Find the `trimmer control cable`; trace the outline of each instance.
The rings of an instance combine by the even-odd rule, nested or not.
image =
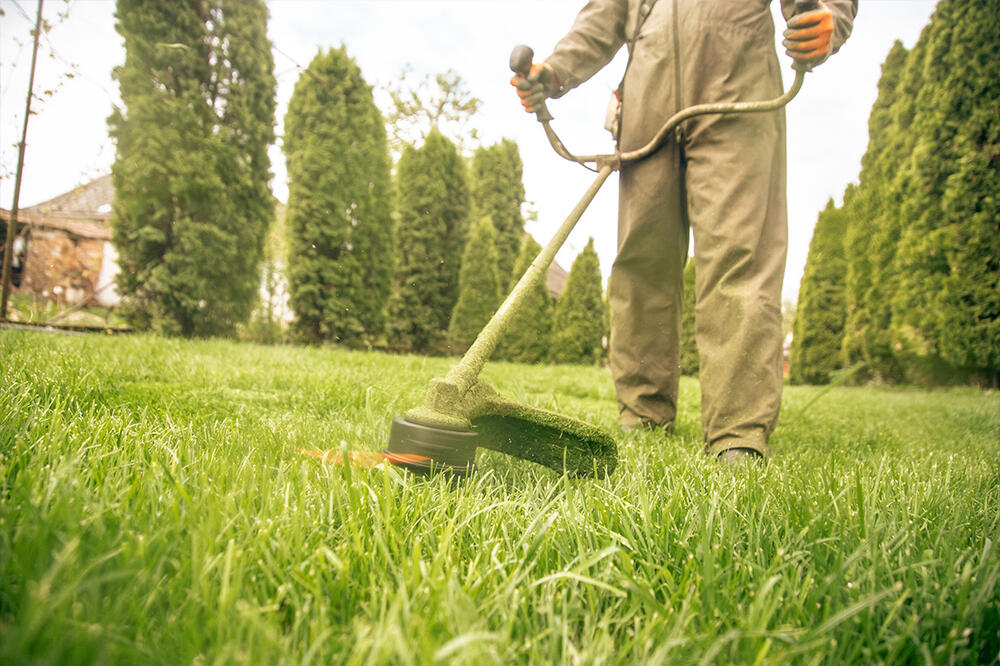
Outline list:
[[[599,171],[603,165],[610,165],[613,170],[618,170],[622,164],[641,160],[655,153],[664,143],[678,125],[685,121],[697,116],[712,114],[738,114],[768,112],[780,109],[789,103],[798,93],[802,86],[808,68],[795,63],[796,74],[793,83],[784,94],[771,100],[748,102],[709,103],[689,107],[678,112],[669,118],[653,138],[644,146],[635,150],[623,152],[619,150],[612,154],[576,155],[568,150],[551,126],[552,116],[544,102],[537,105],[535,110],[536,118],[541,124],[550,143],[556,153],[565,159],[582,165],[589,169]],[[510,63],[511,71],[526,77],[533,62],[533,50],[525,45],[519,45],[511,52]]]

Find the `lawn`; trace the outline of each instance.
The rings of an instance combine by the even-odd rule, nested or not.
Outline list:
[[[697,381],[683,380],[677,435],[667,438],[644,432],[620,435],[618,470],[605,480],[575,479],[491,452],[479,452],[479,474],[461,484],[413,477],[394,468],[344,469],[300,455],[295,448],[378,450],[385,444],[391,419],[420,402],[429,379],[443,374],[453,362],[446,359],[150,337],[65,336],[0,329],[0,663],[247,663],[448,664],[567,663],[992,663],[1000,653],[1000,394],[970,390],[787,387],[781,424],[772,440],[776,456],[767,467],[731,471],[701,457]],[[507,396],[615,430],[617,412],[609,373],[595,367],[489,365],[483,376]]]

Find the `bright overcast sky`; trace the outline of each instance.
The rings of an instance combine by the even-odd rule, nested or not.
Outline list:
[[[418,74],[456,70],[472,93],[485,102],[475,123],[485,144],[507,137],[518,142],[523,160],[526,193],[539,215],[529,229],[541,243],[547,241],[590,183],[592,174],[553,155],[538,124],[522,111],[509,85],[508,56],[514,44],[528,43],[542,59],[569,28],[583,0],[270,0],[269,36],[273,43],[278,87],[277,133],[296,79],[319,49],[345,45],[369,83],[378,87],[397,77],[408,64]],[[937,0],[861,0],[853,35],[840,52],[808,76],[801,94],[788,106],[788,188],[790,243],[784,297],[795,300],[816,216],[831,196],[839,203],[846,185],[856,180],[867,143],[867,118],[876,95],[881,64],[896,38],[912,47],[931,14]],[[106,119],[119,97],[110,70],[125,59],[121,39],[114,29],[114,3],[110,0],[45,0],[45,17],[56,25],[43,42],[34,88],[44,101],[33,105],[20,201],[22,208],[49,199],[110,170],[115,150],[107,135]],[[0,169],[0,207],[10,208],[31,53],[30,32],[36,0],[0,0]],[[602,127],[608,96],[620,79],[625,60],[620,57],[590,81],[549,106],[556,118],[553,124],[571,151],[583,153],[608,152],[611,140]],[[591,236],[595,237],[604,275],[609,272],[615,253],[617,180],[611,177],[557,258],[566,268]],[[274,193],[283,201],[288,193],[281,149],[273,148]],[[784,28],[774,0],[778,36]],[[61,20],[56,15],[68,10],[68,18]]]

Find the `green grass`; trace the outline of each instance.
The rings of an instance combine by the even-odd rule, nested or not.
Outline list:
[[[787,388],[783,420],[772,441],[776,457],[766,468],[732,472],[701,457],[697,382],[683,380],[678,434],[668,439],[645,433],[621,436],[619,469],[605,481],[574,479],[493,453],[479,455],[480,474],[455,488],[442,478],[421,480],[392,469],[346,470],[300,456],[294,447],[378,449],[385,444],[391,419],[420,402],[429,378],[445,373],[452,361],[317,349],[137,337],[61,336],[0,330],[0,663],[338,663],[361,664],[623,663],[995,663],[1000,647],[1000,394],[965,390],[834,389],[803,411],[820,388]],[[488,364],[484,377],[508,397],[614,428],[617,413],[610,376],[600,369]]]
[[[41,324],[53,321],[65,326],[82,326],[127,328],[128,324],[116,311],[96,305],[75,310],[71,304],[62,304],[27,293],[11,293],[8,315],[12,321],[36,324]]]

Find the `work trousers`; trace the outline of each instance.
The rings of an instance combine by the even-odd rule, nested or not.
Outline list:
[[[612,315],[611,362],[623,425],[672,423],[676,416],[684,265],[687,255],[689,231],[693,232],[697,282],[696,337],[701,364],[702,420],[708,453],[715,454],[740,446],[768,454],[767,441],[777,421],[782,387],[781,361],[780,296],[787,244],[784,112],[762,114],[696,117],[684,123],[678,136],[650,158],[621,168],[618,256],[613,266],[609,286]],[[672,114],[693,104],[768,100],[780,96],[782,83],[769,0],[588,0],[546,61],[558,75],[561,95],[592,77],[627,43],[630,57],[622,88],[620,147],[625,152],[644,146]],[[849,35],[858,0],[824,0],[835,16],[834,53]],[[795,0],[780,0],[785,20],[796,12]]]
[[[736,447],[749,448],[769,457],[768,439],[778,419],[782,386],[782,343],[780,302],[787,243],[784,111],[761,114],[696,118],[650,158],[621,168],[618,249],[609,280],[612,333],[610,355],[622,426],[644,423],[666,425],[675,422],[680,371],[679,352],[683,299],[683,269],[688,256],[689,231],[693,234],[696,281],[696,340],[700,359],[701,414],[706,450],[711,456]]]

